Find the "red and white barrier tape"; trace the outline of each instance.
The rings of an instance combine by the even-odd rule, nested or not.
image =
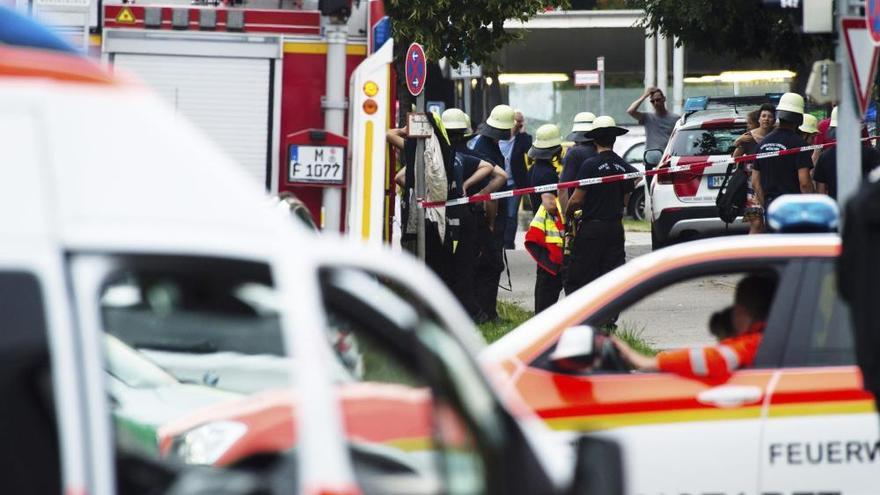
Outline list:
[[[836,140],[827,143],[783,150],[775,152],[768,152],[734,157],[711,157],[705,161],[681,165],[658,168],[649,171],[620,174],[538,186],[464,197],[446,201],[420,201],[419,204],[424,208],[433,208],[466,204],[537,193],[541,193],[592,185],[610,183],[650,176],[662,175],[703,169],[716,164],[726,164],[752,161],[774,157],[790,155],[836,146]],[[880,139],[880,135],[860,139],[861,142]]]

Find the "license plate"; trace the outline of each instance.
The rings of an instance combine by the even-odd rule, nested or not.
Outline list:
[[[712,175],[707,177],[709,178],[708,186],[711,189],[719,189],[722,187],[724,180],[725,175]]]
[[[344,184],[344,148],[336,146],[321,146],[289,145],[288,180],[295,183],[317,183]]]

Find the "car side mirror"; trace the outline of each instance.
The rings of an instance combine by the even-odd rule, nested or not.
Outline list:
[[[600,349],[596,342],[596,333],[593,327],[586,325],[581,325],[565,329],[558,340],[556,348],[549,356],[552,363],[558,368],[562,370],[576,372],[590,371],[596,363]]]
[[[662,159],[663,155],[663,151],[659,149],[650,149],[645,151],[643,159],[645,166],[646,170],[652,169],[658,165]]]
[[[585,436],[578,438],[575,445],[576,453],[576,468],[570,494],[588,495],[617,494],[625,493],[625,484],[622,451],[619,445],[615,441]]]

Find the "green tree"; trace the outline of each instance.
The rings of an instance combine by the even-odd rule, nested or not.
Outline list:
[[[809,65],[816,59],[833,56],[833,39],[831,34],[805,34],[801,32],[801,10],[764,8],[760,0],[629,0],[630,6],[646,11],[640,25],[656,30],[669,37],[678,36],[679,41],[692,48],[715,54],[733,56],[737,59],[754,58],[765,58],[770,62],[797,72],[799,77],[796,86],[805,85]]]
[[[551,7],[566,7],[569,0],[385,0],[386,13],[392,18],[393,37],[404,52],[411,41],[423,44],[428,59],[436,61],[443,57],[456,65],[467,60],[480,64],[488,63],[495,52],[520,35],[517,31],[506,31],[503,26],[504,20],[509,19],[527,20],[537,13]]]

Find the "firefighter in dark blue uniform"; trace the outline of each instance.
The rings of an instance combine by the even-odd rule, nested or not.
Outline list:
[[[486,221],[477,226],[480,249],[476,270],[475,287],[477,302],[490,321],[498,318],[496,307],[498,291],[501,275],[504,270],[504,236],[507,219],[505,201],[489,201],[486,206]],[[515,124],[514,117],[515,111],[508,105],[499,105],[494,107],[489,117],[478,129],[478,135],[469,143],[469,147],[478,157],[504,169],[505,160],[497,141],[510,138]]]
[[[485,224],[483,203],[473,203],[447,207],[447,250],[451,252],[451,259],[453,276],[450,281],[450,288],[474,321],[480,323],[488,320],[488,316],[477,303],[475,291],[475,269],[478,255],[477,232],[477,224],[479,220]],[[507,182],[507,176],[501,168],[477,157],[466,148],[466,140],[469,133],[469,120],[466,114],[456,107],[443,111],[442,120],[454,152],[454,188],[450,195],[450,199],[470,195],[491,193],[497,190]]]
[[[572,194],[567,205],[565,218],[569,221],[579,222],[574,237],[574,242],[564,284],[565,292],[569,294],[615,268],[625,263],[624,234],[622,223],[623,207],[634,187],[634,180],[624,180],[615,182],[579,187]],[[598,151],[597,155],[584,161],[579,170],[577,179],[598,178],[638,171],[619,156],[612,149],[617,136],[625,134],[628,130],[617,126],[610,116],[600,116],[593,121],[593,129],[585,133],[585,137],[592,138]]]

